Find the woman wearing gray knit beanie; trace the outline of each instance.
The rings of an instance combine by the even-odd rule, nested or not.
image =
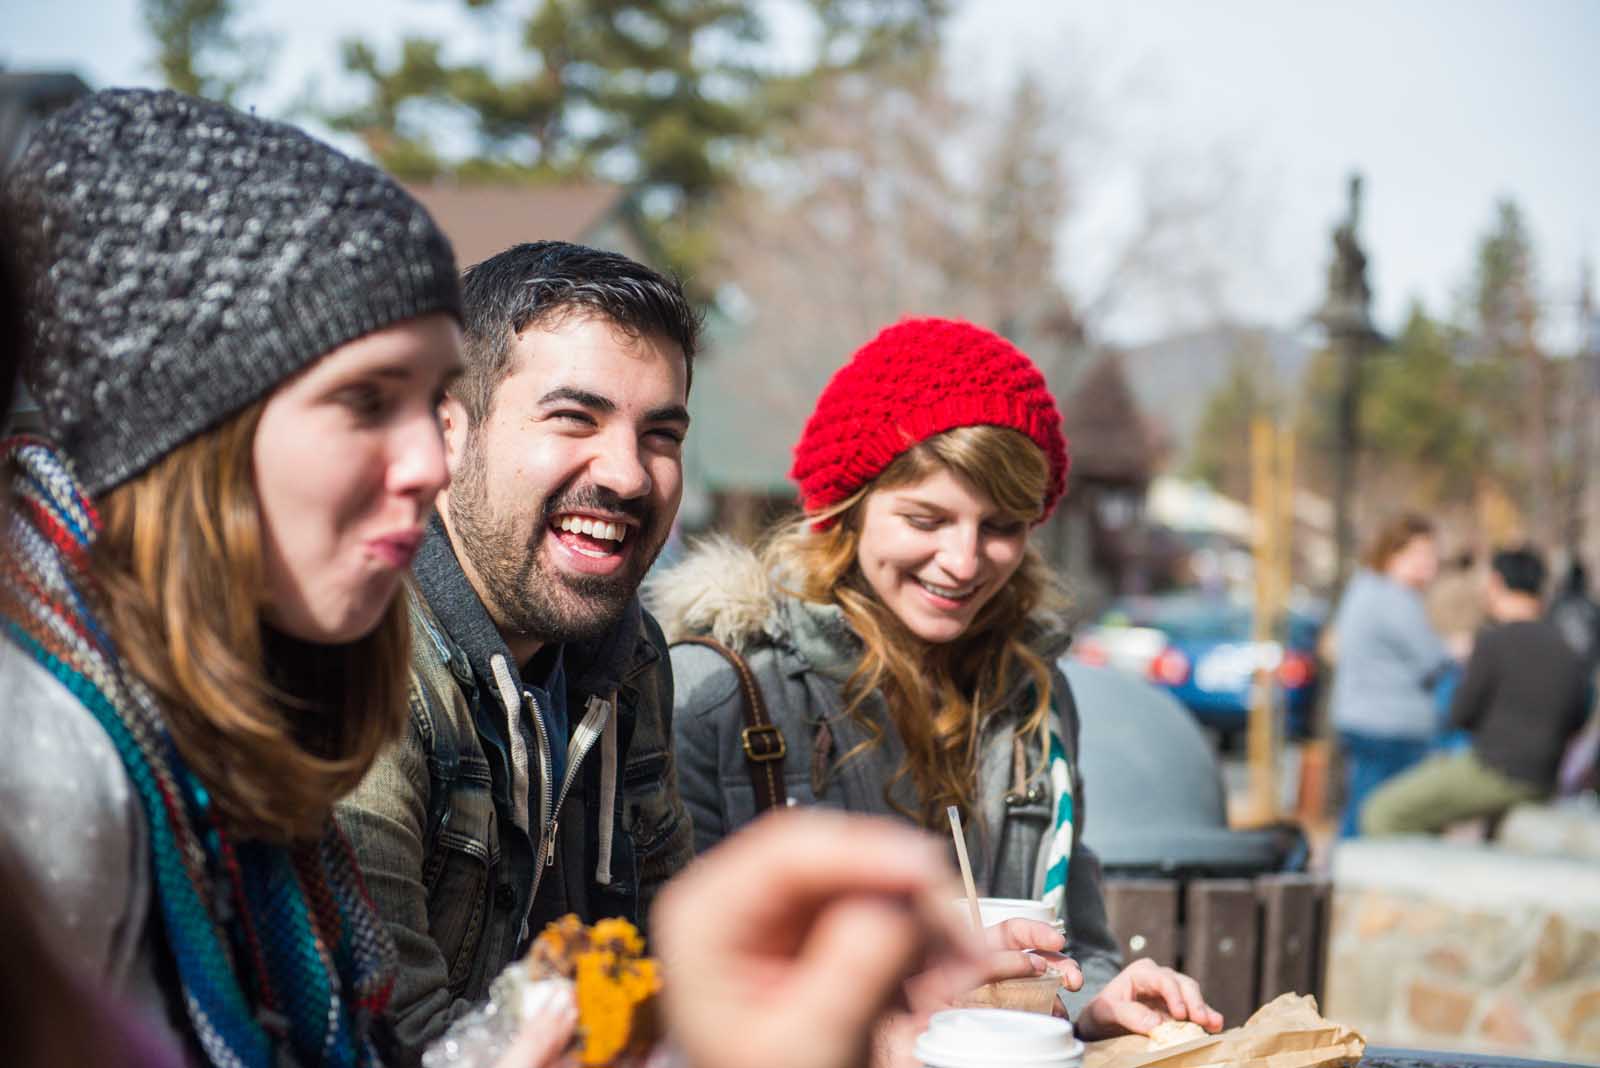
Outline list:
[[[252,1067],[377,1064],[374,1024],[387,1002],[394,953],[329,812],[406,718],[408,619],[399,591],[435,496],[448,479],[434,406],[459,363],[459,298],[451,249],[426,212],[390,179],[294,129],[170,92],[104,91],[59,114],[40,130],[12,173],[22,254],[31,269],[29,386],[44,412],[47,438],[7,441],[12,503],[0,566],[0,683],[8,744],[0,753],[0,822],[45,892],[79,962],[179,1037],[201,1063]]]

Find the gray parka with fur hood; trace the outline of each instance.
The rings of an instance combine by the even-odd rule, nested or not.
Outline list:
[[[783,775],[790,804],[822,804],[857,812],[896,816],[882,792],[904,755],[897,736],[886,728],[881,744],[842,762],[838,758],[868,736],[862,727],[843,714],[842,689],[859,656],[859,642],[837,608],[804,602],[779,592],[753,553],[724,539],[700,543],[683,563],[653,579],[646,595],[670,642],[694,635],[712,635],[744,655],[787,746]],[[755,817],[755,800],[741,744],[742,701],[736,672],[722,656],[702,645],[675,645],[671,653],[674,676],[674,742],[680,793],[693,822],[696,852],[704,850]],[[978,804],[967,828],[967,843],[981,895],[1035,899],[1043,885],[1045,844],[1052,828],[1049,790],[1041,774],[1029,782],[1015,782],[1015,730],[1031,707],[1029,687],[1019,683],[1003,712],[983,725]],[[1076,815],[1065,904],[1068,950],[1085,972],[1085,988],[1069,999],[1074,1014],[1120,970],[1120,950],[1107,922],[1098,861],[1081,840],[1086,808],[1078,765],[1078,718],[1069,686],[1059,670],[1052,671],[1061,735],[1071,765]],[[1030,644],[1052,666],[1070,640],[1058,622],[1040,620]],[[896,784],[896,800],[913,811],[919,806],[908,777]],[[824,756],[817,756],[818,728],[825,722],[833,739]],[[886,712],[879,701],[870,711],[887,728]],[[1028,753],[1026,766],[1035,768],[1040,754]]]

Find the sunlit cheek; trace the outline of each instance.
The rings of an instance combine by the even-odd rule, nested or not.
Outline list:
[[[662,457],[645,468],[651,478],[652,494],[675,509],[681,498],[683,483],[681,463],[675,459]]]
[[[998,572],[1009,578],[1010,574],[1019,566],[1023,556],[1023,545],[1019,542],[1003,542],[992,546],[989,555],[992,567]]]

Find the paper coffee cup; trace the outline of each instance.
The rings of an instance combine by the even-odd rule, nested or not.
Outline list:
[[[927,1030],[917,1039],[913,1050],[923,1068],[1081,1068],[1084,1045],[1074,1037],[1072,1027],[1066,1020],[1036,1014],[996,1009],[955,1009],[933,1014]]]
[[[978,899],[981,922],[983,927],[991,927],[1009,919],[1018,918],[1050,923],[1057,919],[1048,905],[1036,900],[982,897]],[[968,907],[967,899],[955,899],[953,904],[965,912]]]

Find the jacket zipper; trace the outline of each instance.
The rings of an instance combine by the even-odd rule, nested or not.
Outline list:
[[[551,765],[550,743],[537,699],[530,691],[524,690],[523,697],[531,707],[540,747],[541,795],[540,832],[527,913],[524,917],[521,942],[527,939],[527,916],[533,908],[545,869],[553,865],[559,825],[559,812],[576,778],[583,761],[601,735],[591,730],[576,751],[569,750],[567,769],[559,793],[554,793],[550,775]]]

